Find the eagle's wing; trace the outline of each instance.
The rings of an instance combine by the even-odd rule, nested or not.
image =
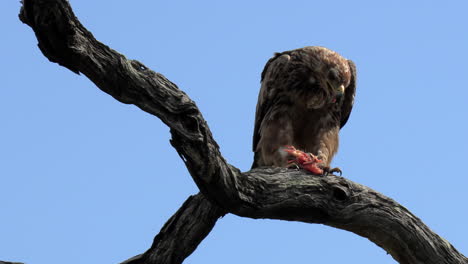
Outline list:
[[[276,53],[267,63],[261,75],[261,84],[262,82],[257,105],[255,123],[253,134],[253,151],[256,152],[258,144],[261,138],[261,134],[267,122],[263,121],[272,119],[279,109],[278,109],[284,99],[282,95],[285,91],[284,87],[280,84],[282,82],[280,73],[285,71],[288,66],[290,59],[288,52],[281,53]],[[256,163],[258,158],[256,153],[252,167],[257,167]]]
[[[356,90],[356,67],[354,63],[350,60],[348,60],[349,67],[351,72],[351,79],[350,83],[346,89],[345,91],[344,100],[341,109],[341,117],[340,128],[342,128],[346,123],[349,117],[354,103],[354,99]]]

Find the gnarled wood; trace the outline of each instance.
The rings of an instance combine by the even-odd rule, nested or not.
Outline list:
[[[201,241],[207,236],[214,226],[218,218],[225,214],[224,210],[214,205],[206,199],[201,193],[188,198],[177,212],[170,218],[155,238],[152,246],[148,251],[132,258],[120,264],[168,263],[180,263],[193,252]]]
[[[200,190],[210,203],[200,195],[188,199],[177,213],[169,220],[155,239],[153,246],[144,254],[131,259],[124,263],[181,263],[196,247],[209,232],[219,217],[228,212],[246,217],[278,219],[311,223],[320,223],[350,231],[367,238],[386,250],[398,263],[468,263],[467,258],[458,252],[452,245],[429,229],[424,223],[405,208],[389,198],[369,188],[340,177],[333,176],[325,177],[311,176],[302,172],[283,169],[260,168],[244,173],[227,163],[222,156],[202,115],[193,101],[174,84],[158,73],[152,71],[138,61],[130,60],[96,40],[81,24],[75,16],[67,0],[24,0],[19,18],[34,30],[41,50],[48,59],[65,67],[76,73],[83,73],[101,89],[123,103],[136,105],[143,110],[160,118],[171,130],[171,143],[180,155]],[[180,235],[190,226],[200,228],[186,237]],[[178,244],[187,249],[180,253]]]

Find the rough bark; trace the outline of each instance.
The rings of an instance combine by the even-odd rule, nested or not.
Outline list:
[[[146,252],[130,259],[120,264],[168,263],[180,263],[194,251],[198,245],[209,233],[214,226],[217,219],[225,214],[225,211],[209,202],[201,193],[188,198],[177,212],[169,219],[154,240],[152,247]]]
[[[323,224],[350,231],[367,238],[386,250],[398,263],[468,263],[468,259],[461,254],[448,242],[430,230],[424,223],[405,208],[389,198],[367,187],[337,176],[322,177],[309,175],[302,172],[283,169],[261,168],[242,173],[238,169],[227,163],[220,153],[207,124],[194,102],[174,84],[158,73],[152,71],[138,61],[130,60],[96,40],[91,33],[84,28],[73,13],[67,0],[24,0],[19,18],[34,30],[42,52],[49,60],[65,67],[76,73],[83,73],[101,89],[122,103],[133,104],[162,120],[171,130],[171,143],[179,154],[203,195],[191,196],[173,217],[169,220],[155,239],[152,247],[145,253],[123,263],[181,263],[210,231],[218,218],[227,212],[250,218],[265,218]],[[193,228],[192,233],[185,235],[184,231]]]

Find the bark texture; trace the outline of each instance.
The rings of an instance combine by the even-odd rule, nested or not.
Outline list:
[[[367,238],[385,250],[400,263],[439,263],[468,263],[468,259],[460,253],[448,242],[430,230],[424,223],[405,208],[391,199],[367,187],[337,176],[322,177],[309,175],[303,172],[284,169],[260,168],[243,173],[224,160],[205,120],[194,102],[173,83],[160,74],[149,69],[140,62],[129,59],[96,40],[83,26],[74,15],[67,0],[24,0],[20,15],[21,20],[32,28],[38,40],[40,50],[49,60],[65,67],[76,73],[83,73],[102,90],[122,103],[133,104],[162,120],[171,130],[171,144],[176,149],[202,194],[190,197],[179,210],[169,220],[155,238],[152,247],[145,253],[123,262],[128,264],[145,263],[181,263],[196,247],[211,230],[219,217],[227,212],[250,218],[265,218],[323,224],[350,231]]]
[[[200,193],[188,198],[177,212],[169,219],[154,240],[152,247],[145,253],[134,257],[120,264],[168,263],[180,263],[194,251],[198,245],[209,233],[214,226],[217,219],[226,213],[219,207],[213,205]]]

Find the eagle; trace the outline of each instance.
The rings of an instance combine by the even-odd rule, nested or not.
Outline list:
[[[267,62],[261,75],[261,84],[256,111],[253,140],[254,161],[251,168],[264,166],[283,167],[289,167],[291,161],[290,148],[297,149],[313,157],[309,163],[316,162],[321,172],[341,172],[338,168],[330,169],[330,164],[338,149],[339,139],[339,131],[347,122],[353,106],[356,88],[356,68],[354,63],[335,52],[324,47],[314,46],[309,46],[303,48],[277,53]]]

